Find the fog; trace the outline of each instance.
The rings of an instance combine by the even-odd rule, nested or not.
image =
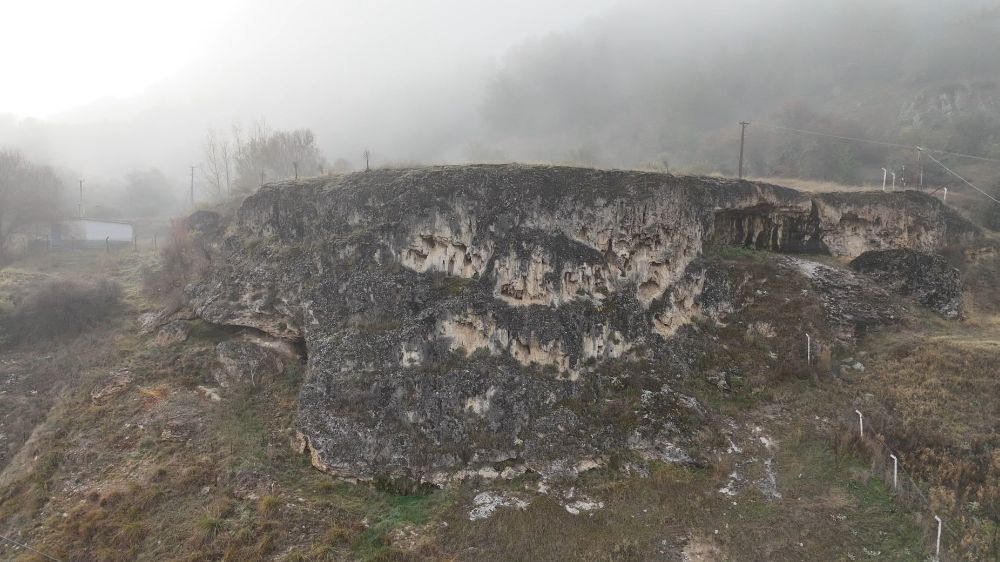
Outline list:
[[[907,156],[783,136],[758,126],[771,123],[875,138],[922,142],[989,155],[999,146],[1000,92],[994,84],[1000,68],[1000,10],[991,2],[804,0],[642,2],[602,0],[506,1],[342,2],[254,0],[245,2],[180,3],[175,12],[76,13],[78,19],[111,17],[115,28],[128,28],[118,61],[111,41],[89,60],[75,60],[79,37],[53,32],[44,20],[23,21],[16,56],[24,58],[9,77],[13,94],[1,95],[0,144],[55,167],[72,186],[82,177],[95,198],[123,192],[129,173],[160,169],[178,208],[185,199],[190,165],[197,165],[198,199],[207,199],[204,149],[206,132],[265,122],[273,130],[312,129],[325,162],[363,168],[362,152],[370,149],[374,166],[518,160],[734,174],[740,120],[751,121],[747,168],[755,175],[788,175],[861,182],[885,160]],[[73,74],[61,82],[59,51],[65,52]],[[57,15],[72,3],[50,2],[47,8]],[[59,88],[59,96],[42,96],[42,75],[48,89]],[[39,109],[28,103],[37,89]]]

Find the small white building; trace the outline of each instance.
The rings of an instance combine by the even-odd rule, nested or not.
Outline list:
[[[53,246],[70,245],[102,245],[106,243],[117,244],[132,243],[134,239],[134,229],[131,223],[122,221],[104,220],[85,218],[77,218],[51,224],[50,242]]]

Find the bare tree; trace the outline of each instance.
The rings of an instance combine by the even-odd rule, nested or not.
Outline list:
[[[206,181],[213,196],[220,198],[239,193],[251,192],[261,185],[263,177],[280,179],[293,177],[322,175],[326,167],[326,162],[315,142],[315,137],[310,129],[287,131],[272,131],[264,121],[257,121],[245,130],[237,123],[231,127],[231,140],[217,130],[210,130],[206,136],[204,155],[204,172]]]
[[[225,135],[211,128],[206,135],[204,150],[204,164],[201,168],[205,181],[206,188],[214,199],[222,199],[231,195],[232,156],[230,142]]]
[[[17,151],[3,150],[0,154],[0,264],[6,263],[9,257],[9,246],[12,235],[26,225],[58,218],[61,209],[59,196],[62,186],[61,182],[50,167],[36,165],[29,162]]]

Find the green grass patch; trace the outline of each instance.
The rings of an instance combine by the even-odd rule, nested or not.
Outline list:
[[[433,509],[440,504],[439,498],[444,493],[438,492],[425,495],[393,495],[388,497],[385,508],[372,514],[374,521],[357,540],[353,546],[354,553],[362,560],[375,560],[385,555],[387,550],[391,548],[389,541],[389,534],[393,531],[406,525],[418,526],[424,524],[430,516]]]

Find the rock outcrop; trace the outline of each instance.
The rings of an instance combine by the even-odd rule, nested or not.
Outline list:
[[[780,266],[797,272],[805,277],[818,289],[827,321],[835,338],[845,343],[852,344],[868,333],[897,322],[902,316],[902,310],[890,297],[888,291],[863,275],[847,270],[791,256],[782,256],[778,261]]]
[[[256,328],[276,338],[305,342],[309,368],[301,390],[298,420],[299,443],[319,468],[349,479],[391,478],[439,484],[466,476],[507,477],[530,470],[546,478],[569,477],[603,463],[617,451],[668,461],[691,462],[684,445],[705,411],[692,399],[673,391],[667,381],[638,367],[623,370],[621,361],[644,358],[680,376],[695,363],[683,346],[670,344],[697,315],[722,314],[731,309],[732,281],[706,265],[702,251],[709,244],[735,244],[783,252],[809,252],[856,256],[866,251],[897,247],[929,251],[977,234],[976,229],[931,197],[916,193],[810,195],[766,183],[648,173],[533,166],[506,165],[387,170],[268,185],[246,200],[229,227],[199,217],[219,238],[202,246],[214,249],[212,277],[187,289],[189,304],[205,321]]]
[[[962,310],[962,285],[958,269],[952,266],[941,256],[905,249],[895,250],[868,251],[853,260],[850,265],[852,269],[866,274],[888,289],[902,295],[911,297],[924,306],[949,319],[960,318]]]

